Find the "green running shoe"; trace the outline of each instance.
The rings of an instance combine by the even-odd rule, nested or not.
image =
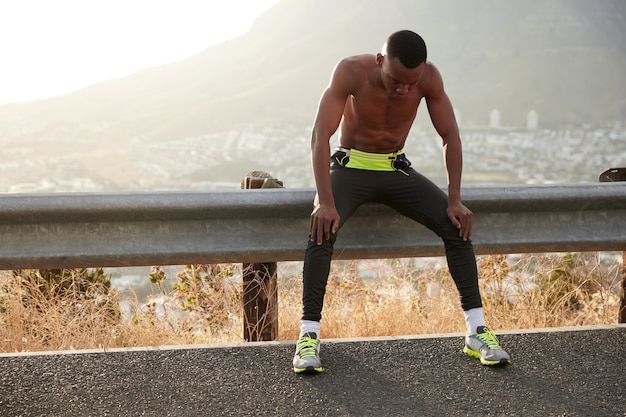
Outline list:
[[[485,326],[479,326],[477,329],[477,333],[466,336],[463,352],[471,356],[479,359],[483,365],[502,365],[510,363],[511,359],[509,354],[502,349],[497,339],[496,335]]]
[[[293,361],[293,368],[295,373],[319,373],[323,371],[319,355],[320,347],[320,341],[317,337],[317,333],[305,333],[297,342],[296,350]]]

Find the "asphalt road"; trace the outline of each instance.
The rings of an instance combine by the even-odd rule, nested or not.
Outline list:
[[[294,343],[274,342],[212,347],[206,346],[125,351],[0,355],[0,416],[247,416],[481,416],[611,416],[626,416],[626,325],[499,334],[500,341],[513,357],[513,364],[499,368],[487,367],[462,353],[462,335],[324,341],[322,347],[323,375],[296,375],[290,370]]]

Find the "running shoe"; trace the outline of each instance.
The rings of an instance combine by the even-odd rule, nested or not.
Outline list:
[[[320,341],[318,338],[316,333],[310,332],[312,333],[306,333],[297,340],[296,350],[293,361],[293,368],[295,373],[319,373],[323,371],[319,355],[320,347]]]
[[[502,349],[497,339],[496,335],[485,326],[479,326],[477,329],[477,333],[466,336],[463,352],[471,356],[479,359],[483,365],[502,365],[510,363],[511,359],[509,354]]]

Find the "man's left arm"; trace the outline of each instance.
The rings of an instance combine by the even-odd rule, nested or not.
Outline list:
[[[472,212],[461,203],[461,182],[463,161],[461,140],[452,105],[444,89],[441,75],[433,65],[429,63],[431,72],[427,92],[425,96],[431,120],[433,125],[443,141],[444,162],[446,170],[448,183],[448,216],[458,229],[461,237],[466,240],[471,238],[472,220]]]

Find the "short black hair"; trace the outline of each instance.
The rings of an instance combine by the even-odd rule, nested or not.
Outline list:
[[[425,61],[426,63],[427,56],[427,52],[425,43],[422,37],[413,31],[407,30],[401,30],[393,33],[386,39],[386,54],[392,58],[398,58],[405,67],[410,69],[415,68]]]

